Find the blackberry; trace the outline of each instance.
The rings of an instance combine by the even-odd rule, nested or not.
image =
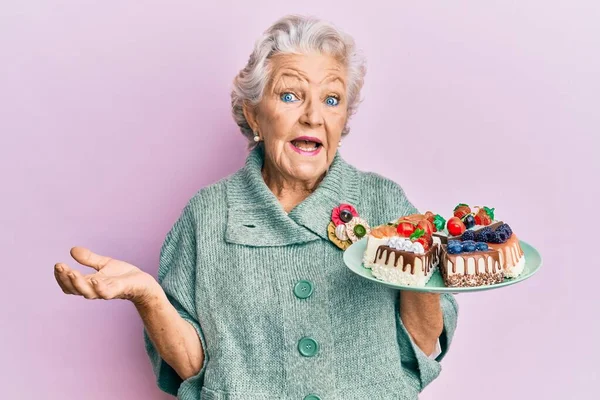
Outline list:
[[[508,239],[508,233],[504,229],[499,232],[498,233],[498,229],[495,233],[498,235],[500,242],[498,243],[503,243],[507,241]]]
[[[492,233],[492,229],[489,227],[485,227],[478,231],[476,235],[475,236],[475,240],[478,242],[489,242],[490,234]]]
[[[483,228],[478,231],[480,233],[491,233],[492,231],[491,227],[487,226]]]
[[[462,235],[462,240],[464,241],[471,240],[475,240],[475,233],[471,230],[466,230]]]
[[[498,244],[501,243],[500,238],[500,232],[497,231],[491,232],[487,235],[487,239],[488,239],[486,242]]]
[[[505,223],[501,225],[495,230],[500,230],[500,229],[506,232],[508,237],[510,237],[512,234],[513,233],[512,230],[508,224]]]

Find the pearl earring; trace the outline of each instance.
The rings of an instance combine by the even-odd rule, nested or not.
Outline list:
[[[338,148],[342,146],[342,140],[340,140],[338,144]]]
[[[255,142],[259,142],[261,140],[259,135],[258,132],[259,131],[254,131],[254,140]]]

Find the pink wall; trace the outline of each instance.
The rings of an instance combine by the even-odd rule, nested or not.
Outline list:
[[[93,301],[63,295],[53,280],[52,267],[56,261],[70,262],[69,248],[78,244],[129,261],[155,274],[161,242],[183,206],[198,189],[236,170],[244,162],[245,144],[229,114],[229,89],[233,77],[246,61],[255,38],[275,19],[289,12],[313,13],[332,20],[353,34],[370,61],[363,103],[352,124],[353,132],[343,144],[343,156],[361,168],[376,171],[400,182],[417,206],[448,214],[456,202],[489,203],[525,239],[538,247],[546,260],[543,269],[533,280],[502,290],[458,296],[462,311],[453,348],[443,363],[443,374],[423,393],[422,399],[588,399],[600,397],[598,386],[599,326],[597,319],[599,264],[590,233],[598,226],[600,123],[600,9],[596,1],[541,1],[452,3],[305,0],[296,9],[283,1],[244,2],[240,1],[112,2],[66,0],[55,2],[5,1],[0,9],[0,157],[1,188],[0,241],[4,258],[1,297],[2,399],[167,399],[157,388],[143,348],[140,320],[129,303]]]

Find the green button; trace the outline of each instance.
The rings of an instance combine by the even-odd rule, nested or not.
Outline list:
[[[311,296],[311,295],[313,291],[313,286],[311,282],[304,280],[300,280],[302,281],[297,282],[294,288],[294,292],[295,296],[301,299],[305,299]]]
[[[298,349],[301,355],[307,357],[311,357],[315,356],[318,352],[319,348],[318,343],[313,339],[309,337],[305,337],[300,340],[298,344]]]
[[[321,400],[321,398],[319,396],[312,394],[308,395],[302,400]]]

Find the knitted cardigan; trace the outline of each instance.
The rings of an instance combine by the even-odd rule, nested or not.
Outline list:
[[[292,400],[413,399],[441,372],[440,362],[447,352],[456,327],[458,306],[451,294],[440,296],[445,329],[440,339],[442,353],[435,359],[428,358],[412,341],[399,316],[399,292],[360,277],[349,270],[343,262],[343,252],[327,239],[327,229],[332,209],[342,203],[353,204],[360,215],[374,226],[417,211],[397,184],[377,174],[360,171],[345,162],[338,153],[321,183],[311,195],[287,214],[262,179],[263,150],[259,147],[251,151],[243,168],[218,182],[202,189],[190,199],[166,237],[161,249],[158,280],[171,302],[183,318],[195,327],[205,352],[205,361],[198,374],[183,381],[160,356],[144,329],[145,345],[160,389],[185,400],[247,400],[288,399]],[[309,281],[312,292],[308,298],[298,298],[294,289],[298,281]]]

